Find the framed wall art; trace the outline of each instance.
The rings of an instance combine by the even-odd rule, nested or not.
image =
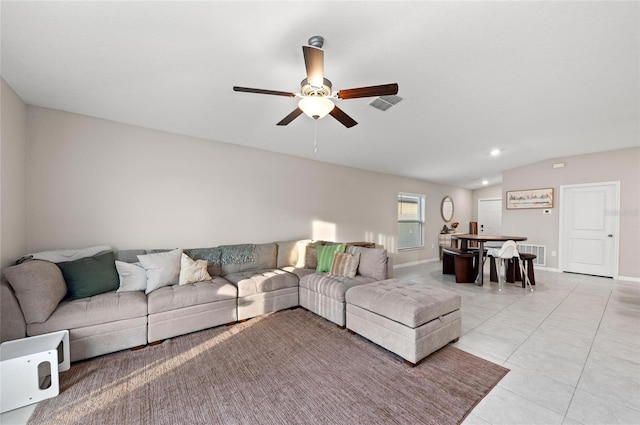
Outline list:
[[[512,191],[506,191],[506,209],[521,209],[544,208],[553,208],[554,199],[553,196],[553,188],[545,188],[541,189],[532,189]]]

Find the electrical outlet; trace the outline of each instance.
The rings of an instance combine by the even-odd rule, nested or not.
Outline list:
[[[431,244],[431,245],[432,250],[435,246],[434,244]]]
[[[556,251],[552,251],[551,254],[552,257],[556,257],[557,255]]]

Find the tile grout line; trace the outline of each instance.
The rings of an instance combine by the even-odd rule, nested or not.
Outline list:
[[[600,320],[598,322],[598,326],[593,334],[593,336],[591,339],[591,343],[589,346],[589,350],[580,370],[580,376],[579,376],[570,399],[569,398],[569,403],[567,406],[567,410],[564,415],[564,418],[567,419],[568,418],[574,420],[568,416],[569,410],[571,408],[571,404],[578,390],[578,385],[580,385],[580,380],[582,380],[582,374],[584,373],[584,369],[587,365],[591,351],[593,347],[593,343],[596,339],[596,335],[598,335],[598,330],[600,330],[600,326],[602,323],[602,318],[603,318],[608,306],[611,299],[611,295],[613,292],[613,284],[607,298],[607,302],[604,307],[600,316]],[[584,281],[579,283],[581,284],[585,282]]]
[[[590,344],[588,353],[584,363],[582,367],[581,372],[570,400],[568,405],[567,414],[570,408],[581,380],[587,363],[591,354],[591,353],[595,339],[602,323],[603,318],[608,307],[613,293],[613,286],[616,282],[615,279],[607,298],[607,302],[604,308]],[[585,391],[599,398],[603,398],[598,395]],[[565,413],[565,420],[568,416]],[[622,404],[616,403],[623,406],[628,407]],[[604,399],[610,402],[611,400]]]

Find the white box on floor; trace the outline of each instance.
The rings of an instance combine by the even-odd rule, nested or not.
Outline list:
[[[59,395],[59,381],[58,372],[68,370],[70,366],[69,343],[69,330],[55,332],[6,342],[0,344],[0,413],[1,413]]]

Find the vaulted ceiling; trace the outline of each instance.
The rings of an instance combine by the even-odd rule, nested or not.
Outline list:
[[[482,179],[499,184],[503,170],[551,158],[640,145],[640,10],[638,2],[245,2],[1,2],[1,72],[4,79],[26,103],[160,130],[473,189],[481,186]],[[329,116],[317,121],[302,115],[287,126],[275,125],[296,107],[297,99],[233,92],[234,85],[298,92],[305,72],[301,46],[314,34],[325,37],[325,77],[332,81],[334,90],[397,82],[402,101],[385,112],[370,107],[371,98],[336,101],[337,105],[360,124],[348,129]],[[501,149],[501,156],[491,157],[490,150]]]

